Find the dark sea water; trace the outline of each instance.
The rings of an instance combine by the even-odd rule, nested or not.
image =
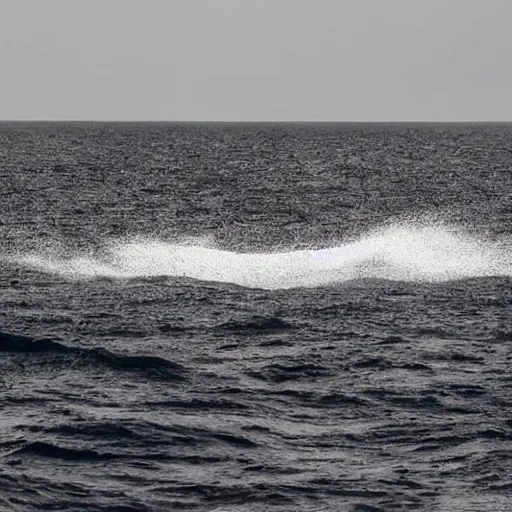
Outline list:
[[[512,125],[204,124],[0,123],[0,507],[2,511],[354,511],[512,511]]]

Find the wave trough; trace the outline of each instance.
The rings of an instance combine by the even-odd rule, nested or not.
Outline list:
[[[176,244],[151,240],[112,242],[101,256],[84,254],[67,257],[55,250],[43,250],[21,254],[9,259],[44,272],[57,274],[72,279],[104,277],[124,279],[161,276],[184,277],[205,281],[232,283],[247,287],[274,289],[323,286],[357,279],[372,278],[403,281],[438,282],[457,280],[468,278],[512,275],[512,252],[503,245],[463,233],[454,228],[440,225],[421,226],[410,224],[400,224],[377,230],[356,241],[325,249],[267,253],[240,253],[199,245]]]

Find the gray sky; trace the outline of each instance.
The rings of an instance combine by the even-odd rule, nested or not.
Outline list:
[[[344,121],[453,120],[512,120],[512,0],[0,0],[0,119],[169,120],[321,120]]]

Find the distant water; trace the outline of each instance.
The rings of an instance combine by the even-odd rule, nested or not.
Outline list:
[[[0,123],[0,411],[0,510],[139,511],[195,510],[200,511],[512,511],[512,371],[512,124],[316,124]]]

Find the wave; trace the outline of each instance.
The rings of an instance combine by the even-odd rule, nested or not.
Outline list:
[[[8,333],[0,332],[0,353],[6,353],[25,354],[35,356],[39,355],[44,357],[51,356],[63,356],[69,360],[55,360],[55,364],[60,366],[69,365],[76,369],[97,368],[126,372],[136,372],[148,378],[157,378],[161,380],[170,380],[179,381],[184,380],[186,369],[180,364],[156,356],[116,354],[103,348],[85,348],[73,346],[69,346],[49,338],[38,338]],[[47,364],[51,364],[49,359]]]
[[[357,240],[330,248],[281,252],[255,253],[232,252],[207,245],[178,244],[153,240],[138,239],[108,243],[102,253],[66,255],[66,251],[45,249],[31,252],[27,251],[8,258],[19,264],[72,279],[96,278],[101,277],[125,279],[163,276],[184,277],[204,281],[232,283],[246,287],[273,289],[322,286],[359,279],[371,278],[419,282],[441,282],[468,278],[512,275],[512,253],[506,244],[490,241],[446,225],[421,225],[410,223],[402,223],[385,227]]]
[[[232,319],[217,326],[217,329],[225,330],[240,333],[245,333],[250,335],[254,335],[254,333],[269,332],[282,332],[286,330],[295,329],[296,327],[292,324],[277,317],[273,316],[263,317],[265,316],[254,316],[249,319],[243,320],[238,320]]]

